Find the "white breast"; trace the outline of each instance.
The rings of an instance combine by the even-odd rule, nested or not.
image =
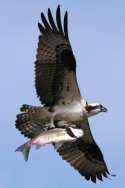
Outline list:
[[[83,112],[82,106],[80,102],[74,101],[73,102],[67,105],[56,106],[54,114],[54,116],[57,116],[60,120],[60,118],[64,120],[71,121],[76,121],[80,119],[81,119]]]

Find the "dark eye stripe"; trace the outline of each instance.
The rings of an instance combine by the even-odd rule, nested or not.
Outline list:
[[[86,108],[87,111],[89,112],[93,110],[98,108],[97,104],[96,106],[87,105]]]

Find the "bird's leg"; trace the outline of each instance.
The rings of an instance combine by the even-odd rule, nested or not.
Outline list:
[[[49,123],[46,124],[46,127],[49,129],[55,128],[54,121],[54,117],[52,116]]]
[[[56,127],[61,128],[65,128],[69,127],[76,128],[76,125],[72,123],[68,122],[64,120],[57,120],[59,121],[55,121],[54,123]]]
[[[55,120],[54,123],[57,128],[64,128],[68,127],[68,125],[67,121],[61,120]]]
[[[50,120],[50,128],[55,128],[54,121],[54,117],[52,116]]]
[[[77,128],[76,124],[71,123],[69,127],[76,128]]]

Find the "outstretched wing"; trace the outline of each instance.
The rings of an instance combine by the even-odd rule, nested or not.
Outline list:
[[[61,100],[70,102],[70,100],[74,100],[75,99],[80,100],[81,98],[76,78],[76,61],[69,41],[68,32],[68,27],[67,12],[65,13],[64,20],[64,24],[62,27],[60,11],[60,6],[57,7],[56,16],[56,25],[55,23],[50,9],[48,9],[48,22],[47,20],[43,13],[41,14],[42,24],[38,23],[38,26],[40,30],[41,34],[39,38],[39,40],[35,65],[35,84],[37,93],[40,100],[43,104],[52,105],[53,103],[57,103]]]
[[[109,173],[101,151],[97,144],[95,142],[93,138],[90,130],[89,125],[87,120],[85,120],[83,125],[79,125],[84,128],[84,134],[83,138],[81,138],[71,143],[65,143],[60,147],[57,150],[64,160],[65,160],[70,163],[71,166],[78,170],[81,175],[85,177],[86,180],[90,180],[94,182],[95,184],[97,178],[102,181],[103,176],[107,178]]]

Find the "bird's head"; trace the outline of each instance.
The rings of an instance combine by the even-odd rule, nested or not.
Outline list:
[[[101,112],[107,112],[107,108],[102,105],[103,104],[95,103],[86,103],[85,109],[87,113],[88,117],[95,115]]]

